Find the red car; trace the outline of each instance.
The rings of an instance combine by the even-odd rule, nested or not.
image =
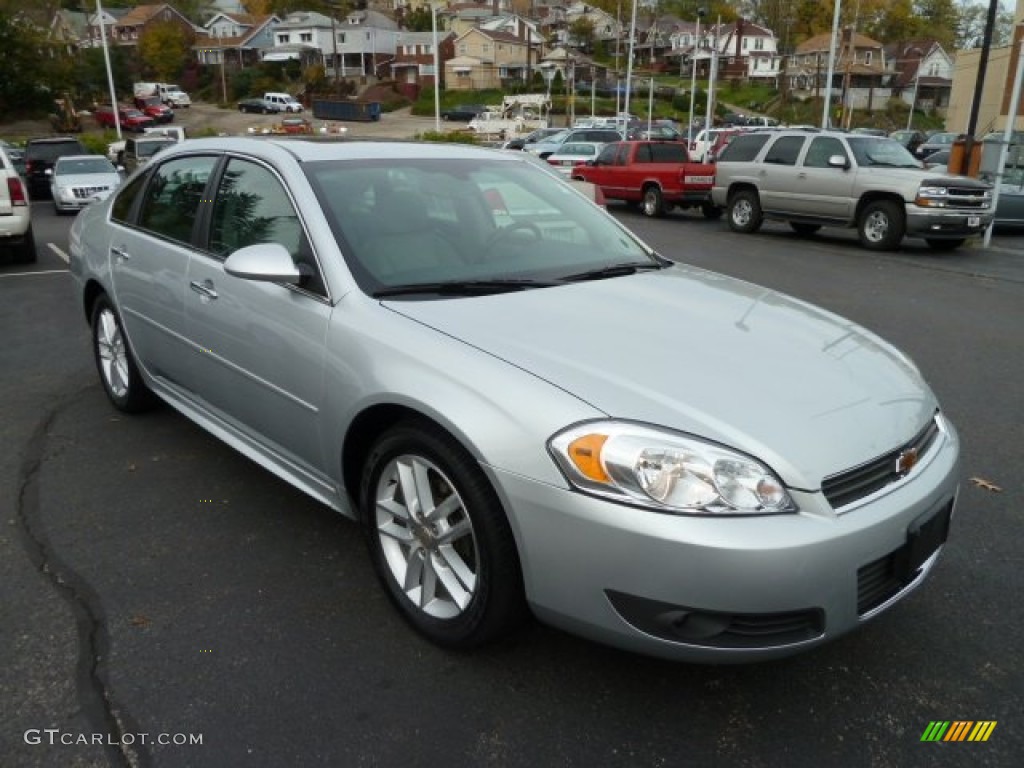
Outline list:
[[[145,129],[154,125],[154,120],[133,107],[119,105],[117,112],[121,127],[124,130],[142,133]],[[109,105],[103,105],[96,109],[94,115],[97,122],[101,127],[115,127],[115,114],[113,108]]]
[[[134,100],[135,107],[145,115],[151,118],[154,122],[159,124],[172,122],[174,118],[174,111],[163,103],[157,95],[150,97],[136,97]]]

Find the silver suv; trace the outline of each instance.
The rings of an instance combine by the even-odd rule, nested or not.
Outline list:
[[[712,198],[715,204],[726,208],[731,229],[748,234],[757,231],[765,218],[787,221],[798,235],[811,235],[823,226],[856,227],[862,246],[874,250],[895,250],[905,237],[923,238],[935,250],[953,250],[970,236],[984,232],[994,216],[991,185],[971,178],[927,170],[899,143],[887,138],[842,133],[783,130],[739,135],[731,141],[718,160]]]

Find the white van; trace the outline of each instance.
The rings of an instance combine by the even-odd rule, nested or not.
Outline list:
[[[299,101],[289,94],[281,92],[266,92],[263,96],[264,101],[275,106],[277,112],[298,113],[304,110],[303,105]]]

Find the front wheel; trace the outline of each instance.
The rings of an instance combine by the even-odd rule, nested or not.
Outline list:
[[[966,242],[966,238],[956,238],[954,239],[926,239],[926,243],[932,250],[939,251],[951,251],[957,249]]]
[[[32,227],[29,226],[20,245],[15,249],[15,261],[19,263],[35,263],[37,260],[37,250]]]
[[[364,466],[360,491],[360,508],[372,562],[390,597],[405,619],[419,632],[438,645],[458,649],[472,649],[511,632],[526,616],[520,568],[511,528],[495,492],[474,459],[449,435],[416,420],[399,424],[379,437]]]
[[[728,219],[731,230],[741,233],[754,233],[760,228],[763,221],[763,216],[757,192],[753,190],[742,190],[735,193],[730,199],[728,206]]]
[[[140,412],[152,408],[156,403],[156,399],[142,379],[123,329],[120,318],[108,297],[104,295],[97,299],[92,312],[92,339],[95,360],[101,381],[109,399],[117,409],[130,413]]]
[[[662,192],[660,188],[654,185],[650,185],[644,190],[641,208],[643,214],[648,217],[657,218],[663,216],[666,210]]]
[[[858,222],[858,234],[862,246],[871,250],[882,251],[888,251],[895,250],[903,238],[905,226],[902,208],[896,202],[889,200],[879,200],[865,205]]]

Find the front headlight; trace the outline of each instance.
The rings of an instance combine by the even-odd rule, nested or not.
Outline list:
[[[556,435],[549,440],[549,450],[572,485],[581,491],[626,503],[642,505],[663,512],[690,515],[764,515],[796,512],[797,508],[780,481],[771,470],[752,458],[732,450],[689,436],[628,422],[602,421],[575,426]]]

